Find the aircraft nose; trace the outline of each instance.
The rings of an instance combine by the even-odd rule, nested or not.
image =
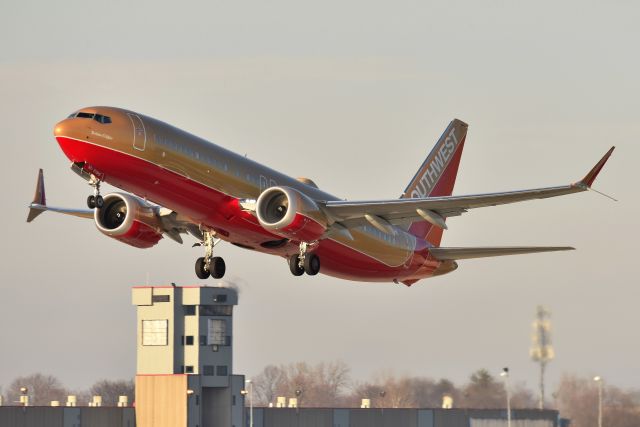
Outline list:
[[[63,136],[67,134],[68,125],[67,121],[69,120],[65,119],[57,123],[54,127],[54,136],[58,137],[59,136]]]

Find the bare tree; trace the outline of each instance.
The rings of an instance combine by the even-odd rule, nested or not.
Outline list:
[[[115,380],[115,381],[105,379],[95,382],[89,391],[91,396],[102,396],[102,402],[103,406],[116,406],[120,396],[127,396],[130,402],[133,401],[135,394],[135,384],[133,380]]]
[[[441,406],[443,402],[443,398],[446,394],[453,399],[454,405],[458,405],[460,401],[461,393],[455,385],[451,381],[444,379],[438,381],[428,378],[412,378],[409,385],[412,395],[412,407],[423,408],[436,408]]]
[[[606,388],[603,416],[603,424],[612,427],[636,427],[640,425],[640,392],[636,391],[625,391],[615,387],[611,386]]]
[[[10,385],[7,391],[7,398],[12,403],[19,400],[20,390],[23,386],[27,388],[30,399],[30,405],[39,406],[49,405],[51,401],[55,400],[62,401],[66,401],[67,391],[60,381],[56,377],[39,373],[35,373],[30,375],[16,378]]]
[[[481,409],[490,408],[501,408],[506,406],[506,391],[503,384],[499,382],[484,368],[475,372],[470,376],[470,380],[463,390],[463,402],[465,407]]]
[[[415,407],[414,394],[411,388],[412,383],[412,379],[406,376],[398,378],[391,372],[386,372],[378,375],[373,383],[365,383],[356,388],[355,392],[360,394],[360,398],[367,398],[371,400],[371,404],[376,407],[404,408]]]
[[[572,420],[572,427],[597,427],[598,397],[597,386],[591,377],[579,377],[575,375],[563,375],[557,390],[554,394],[561,414]],[[624,390],[608,385],[604,390],[603,409],[603,425],[610,427],[636,427],[640,425],[640,391],[634,390]]]
[[[535,408],[539,402],[539,401],[531,390],[526,387],[525,383],[521,382],[512,386],[511,393],[511,407],[515,409],[526,409]]]
[[[318,406],[339,406],[341,402],[341,398],[350,381],[350,368],[343,361],[336,361],[328,363],[321,363],[315,367],[316,386],[317,400]]]
[[[344,394],[350,382],[350,368],[343,362],[337,361],[328,363],[323,363],[313,366],[303,362],[295,363],[283,366],[268,365],[254,380],[254,389],[257,401],[263,404],[273,403],[279,395],[289,398],[297,397],[299,406],[321,407],[344,406]]]
[[[559,385],[555,393],[558,409],[563,416],[571,419],[572,423],[572,427],[597,427],[598,399],[597,387],[590,378],[580,378],[574,375],[563,375]]]
[[[362,399],[370,399],[371,405],[375,407],[380,407],[381,405],[383,395],[380,394],[383,392],[383,387],[378,384],[368,383],[361,383],[355,384],[352,388],[352,393],[347,397],[345,397],[344,406],[351,407],[360,407]]]
[[[269,365],[264,368],[262,372],[253,379],[253,383],[254,403],[261,404],[266,406],[273,402],[274,404],[278,395],[278,391],[283,388],[282,382],[285,380],[285,374],[282,368],[274,365]]]

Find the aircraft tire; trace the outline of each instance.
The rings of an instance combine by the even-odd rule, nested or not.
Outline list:
[[[209,271],[205,269],[205,261],[204,257],[201,257],[196,260],[195,267],[195,271],[198,278],[202,279],[206,279],[210,276],[210,272]]]
[[[221,279],[224,275],[226,271],[226,267],[224,259],[220,257],[213,257],[210,264],[211,276],[215,279]]]
[[[102,196],[99,195],[95,197],[95,206],[100,209],[101,208],[104,206],[104,200]]]
[[[289,266],[291,273],[295,276],[300,276],[304,274],[305,270],[304,268],[299,266],[299,257],[298,255],[294,255],[289,258]]]
[[[315,253],[310,253],[305,256],[304,269],[307,275],[313,276],[317,274],[320,270],[320,259]]]
[[[96,197],[93,195],[91,195],[87,197],[87,205],[89,209],[93,209],[96,208]]]

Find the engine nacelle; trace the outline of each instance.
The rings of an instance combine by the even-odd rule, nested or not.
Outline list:
[[[263,228],[281,236],[294,240],[304,242],[312,242],[321,237],[326,231],[328,222],[326,216],[312,199],[295,189],[288,187],[271,187],[261,193],[256,203],[256,212],[258,220]]]
[[[135,247],[142,248],[148,248],[157,244],[162,237],[162,229],[160,221],[151,205],[139,198],[131,195],[118,193],[112,193],[105,196],[103,207],[95,210],[94,219],[98,230],[108,236]]]

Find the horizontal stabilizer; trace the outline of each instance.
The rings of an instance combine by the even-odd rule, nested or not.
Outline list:
[[[512,255],[559,251],[573,250],[576,248],[570,247],[448,247],[429,248],[430,253],[438,260],[457,260]]]

